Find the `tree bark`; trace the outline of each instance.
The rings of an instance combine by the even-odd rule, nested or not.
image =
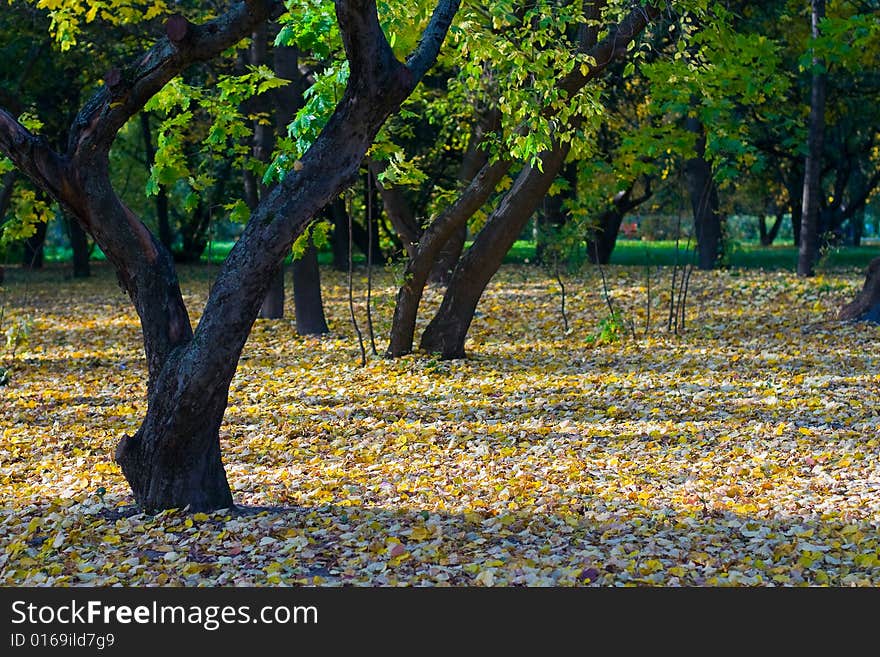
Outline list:
[[[486,286],[500,266],[504,257],[521,232],[552,184],[570,149],[570,144],[559,144],[542,156],[543,171],[527,165],[517,177],[515,183],[489,218],[471,246],[455,268],[440,307],[420,338],[420,348],[427,352],[440,354],[443,359],[465,358],[464,343],[477,305]]]
[[[90,258],[88,239],[87,235],[78,222],[70,217],[65,212],[64,217],[72,250],[72,256],[73,278],[85,278],[90,277]]]
[[[320,271],[318,261],[318,251],[311,240],[304,254],[299,258],[293,261],[292,270],[293,288],[295,311],[296,334],[303,336],[324,334],[329,332],[325,316],[321,291]]]
[[[416,256],[408,261],[404,274],[404,283],[398,289],[386,357],[399,357],[412,352],[419,305],[437,255],[456,230],[460,230],[471,216],[484,204],[511,166],[511,162],[502,160],[493,164],[487,164],[471,182],[453,204],[431,223],[419,240]]]
[[[797,270],[798,276],[807,277],[814,275],[814,268],[818,260],[819,238],[819,220],[821,189],[821,174],[825,119],[825,98],[826,76],[821,59],[814,54],[812,61],[813,67],[809,121],[808,152],[805,163],[802,205],[803,209]],[[811,19],[813,39],[820,38],[820,21],[825,17],[825,0],[811,0]]]
[[[766,215],[759,215],[759,234],[760,244],[763,246],[771,246],[775,240],[780,229],[784,216],[783,212],[776,212],[773,224],[768,231],[766,220]]]
[[[853,301],[843,306],[839,312],[839,319],[845,321],[866,321],[880,324],[880,257],[871,260],[867,268],[865,282],[862,289]]]
[[[713,178],[710,164],[705,158],[706,137],[704,127],[698,119],[689,116],[686,120],[686,129],[698,136],[695,144],[696,156],[687,160],[685,164],[685,176],[694,216],[694,227],[698,251],[697,266],[704,271],[716,268],[722,249],[722,219],[720,214],[717,187]]]
[[[348,223],[347,212],[344,199],[338,198],[332,201],[324,210],[327,219],[332,223],[333,227],[331,238],[331,246],[333,258],[333,268],[338,271],[347,271],[349,258]]]

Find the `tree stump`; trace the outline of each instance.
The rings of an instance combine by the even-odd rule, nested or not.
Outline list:
[[[839,313],[839,319],[845,321],[866,321],[880,324],[880,257],[872,260],[867,267],[865,284],[853,301],[843,306]]]

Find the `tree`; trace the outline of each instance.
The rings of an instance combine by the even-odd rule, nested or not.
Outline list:
[[[853,300],[841,308],[838,316],[841,321],[867,321],[880,324],[880,258],[874,258],[867,267],[865,282],[861,291]]]
[[[601,18],[610,18],[611,14],[604,14],[606,2],[589,2],[581,5],[584,17],[575,36],[574,51],[554,52],[551,62],[564,57],[570,64],[566,74],[541,80],[541,93],[552,100],[542,112],[536,112],[530,94],[514,87],[505,90],[505,96],[522,96],[523,108],[517,109],[506,101],[502,108],[502,125],[508,125],[510,155],[490,158],[451,204],[430,223],[423,233],[405,271],[405,281],[398,291],[387,355],[396,357],[411,352],[419,303],[432,266],[446,242],[489,198],[514,165],[514,158],[527,154],[531,162],[520,170],[514,181],[454,269],[439,310],[422,335],[420,348],[441,353],[444,358],[463,357],[465,336],[482,292],[555,179],[571,148],[573,137],[582,120],[572,106],[576,100],[586,103],[580,94],[615,61],[629,52],[627,47],[661,11],[654,5],[629,9],[616,24],[604,25]],[[553,19],[528,17],[513,16],[509,19],[528,34],[534,32],[535,23],[546,27]],[[524,55],[509,56],[515,67],[524,61]],[[526,70],[522,80],[534,80],[537,76]],[[608,34],[599,41],[598,35],[604,27]],[[550,129],[551,124],[559,127],[559,135]],[[534,124],[531,133],[525,126],[530,121]],[[511,117],[518,122],[510,127]]]
[[[803,210],[797,271],[799,276],[812,276],[818,259],[819,239],[819,207],[821,191],[821,177],[822,157],[825,123],[825,97],[826,75],[824,65],[818,56],[812,58],[812,79],[809,123],[808,152],[806,156],[802,206]],[[811,0],[811,15],[812,35],[814,39],[820,38],[820,24],[825,15],[825,0]]]
[[[25,174],[66,207],[103,250],[140,316],[148,371],[148,411],[136,435],[123,437],[115,455],[139,505],[148,510],[188,506],[193,510],[231,507],[233,502],[221,458],[219,431],[237,361],[275,272],[295,240],[317,213],[352,181],[369,146],[384,121],[414,89],[434,61],[460,3],[453,0],[440,0],[422,33],[420,42],[404,63],[397,59],[382,30],[374,0],[336,0],[336,17],[350,68],[344,93],[317,139],[252,213],[241,236],[221,267],[196,330],[192,329],[169,252],[118,197],[109,181],[108,154],[117,132],[144,107],[145,103],[191,63],[211,59],[253,32],[258,25],[282,12],[281,2],[245,0],[210,22],[197,26],[178,14],[166,20],[166,34],[144,55],[122,69],[111,69],[103,85],[85,104],[72,124],[67,152],[58,153],[6,111],[0,109],[0,149]]]

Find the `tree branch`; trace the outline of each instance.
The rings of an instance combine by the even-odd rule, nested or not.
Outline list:
[[[433,65],[437,57],[450,25],[460,5],[460,0],[441,0],[436,7],[417,47],[407,59],[406,64],[412,75],[413,80],[417,83]]]
[[[193,25],[180,16],[172,16],[166,23],[167,36],[159,40],[146,54],[124,69],[113,69],[105,75],[105,85],[87,102],[74,121],[68,146],[69,155],[82,158],[106,155],[117,133],[128,120],[144,107],[147,101],[159,91],[173,78],[193,63],[210,59],[249,35],[258,24],[281,14],[284,8],[281,0],[247,0],[236,4],[228,12],[209,22],[199,25]]]
[[[607,67],[617,56],[626,52],[627,45],[637,37],[649,23],[661,15],[661,11],[657,4],[653,3],[645,6],[635,6],[622,21],[610,29],[609,34],[601,41],[588,49],[586,52],[596,63],[588,66],[586,74],[581,72],[580,67],[576,67],[560,81],[559,87],[570,93],[574,93],[604,71]]]
[[[17,167],[47,192],[66,204],[71,202],[70,195],[65,193],[63,161],[42,136],[34,135],[5,110],[0,107],[0,152],[8,157]]]

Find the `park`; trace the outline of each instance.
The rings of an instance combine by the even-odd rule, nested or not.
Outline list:
[[[880,6],[854,0],[707,3],[701,0],[500,2],[329,0],[198,3],[13,0],[0,14],[0,585],[14,587],[541,586],[880,586],[880,119]]]

